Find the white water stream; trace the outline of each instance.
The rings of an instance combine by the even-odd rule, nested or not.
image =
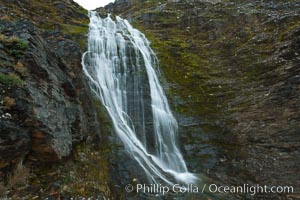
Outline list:
[[[167,99],[160,84],[154,68],[156,68],[158,63],[155,54],[149,46],[149,42],[141,32],[131,26],[128,21],[117,17],[114,22],[109,15],[106,19],[100,18],[95,11],[90,11],[90,21],[88,39],[88,50],[83,56],[82,63],[84,71],[90,81],[92,90],[93,90],[107,110],[112,120],[115,131],[123,143],[125,148],[144,170],[151,183],[157,183],[163,181],[169,184],[174,183],[175,180],[180,182],[191,183],[196,179],[194,175],[188,172],[184,159],[176,144],[176,137],[178,128],[178,124],[169,107]],[[144,99],[145,95],[145,89],[140,88],[147,84],[151,102],[147,111],[147,105]],[[150,133],[147,127],[148,122],[145,115],[152,115],[151,120],[152,127]],[[139,119],[133,121],[134,116]]]

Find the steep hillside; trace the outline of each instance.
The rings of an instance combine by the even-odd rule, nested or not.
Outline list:
[[[88,12],[72,1],[66,1],[0,0],[0,123],[0,196],[16,199],[29,199],[36,198],[43,199],[49,196],[68,195],[96,195],[107,194],[109,190],[106,184],[109,178],[108,167],[105,154],[101,153],[106,146],[105,135],[101,133],[105,122],[104,115],[98,102],[91,93],[81,67],[81,56],[86,47],[86,36],[88,29]]]
[[[203,1],[177,0],[160,1],[150,0],[146,1],[130,0],[124,1],[120,0],[105,7],[107,11],[126,18],[146,34],[159,58],[163,74],[167,81],[166,89],[181,127],[181,142],[191,170],[208,176],[225,184],[257,183],[269,185],[292,185],[299,190],[299,149],[300,93],[299,89],[300,77],[299,58],[300,32],[300,4],[296,1]],[[271,199],[293,197],[292,195],[273,196],[269,194],[261,197]]]

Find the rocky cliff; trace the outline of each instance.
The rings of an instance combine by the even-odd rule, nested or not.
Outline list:
[[[299,168],[300,75],[299,61],[300,37],[300,3],[294,0],[287,1],[191,0],[119,0],[98,11],[104,15],[108,12],[127,18],[136,27],[145,33],[160,61],[163,82],[171,104],[180,125],[180,143],[189,168],[193,172],[203,175],[203,180],[224,185],[258,184],[275,185],[292,185],[296,190],[295,194],[259,194],[254,197],[245,195],[231,195],[226,199],[297,199],[300,185]],[[86,35],[88,28],[87,12],[71,0],[60,1],[52,0],[39,1],[35,0],[0,0],[0,195],[16,199],[25,198],[29,199],[82,197],[139,198],[132,196],[123,196],[122,184],[136,178],[127,171],[139,171],[123,152],[120,144],[110,145],[112,139],[110,122],[101,106],[91,93],[81,69],[81,55],[86,47]],[[185,199],[210,199],[215,197],[202,195]],[[119,154],[116,158],[111,152]]]
[[[96,156],[99,151],[99,144],[103,141],[101,111],[98,101],[94,98],[89,89],[87,81],[81,70],[81,56],[86,47],[86,36],[88,29],[88,12],[72,1],[64,1],[0,0],[0,116],[0,194],[17,199],[22,197],[29,198],[46,198],[49,194],[58,195],[64,187],[65,193],[74,193],[83,195],[94,190],[100,195],[105,189],[100,189],[99,182],[105,180],[106,174],[101,172],[106,172],[106,162],[104,156]],[[87,171],[91,173],[85,177],[81,175]]]
[[[227,185],[252,184],[256,183],[270,185],[293,185],[299,193],[299,143],[300,97],[299,93],[300,73],[299,63],[300,19],[300,5],[298,1],[201,1],[180,0],[176,1],[159,1],[117,0],[116,2],[105,7],[107,11],[128,19],[145,34],[150,41],[160,61],[162,71],[167,81],[166,88],[181,127],[180,140],[191,170],[197,173],[203,173],[217,182]],[[258,194],[256,198],[269,199],[292,199],[300,196],[288,194],[271,195]],[[245,196],[233,196],[229,198],[252,198]]]

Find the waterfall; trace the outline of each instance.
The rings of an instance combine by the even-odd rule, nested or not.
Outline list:
[[[132,27],[128,21],[117,17],[115,21],[109,16],[104,19],[100,18],[94,10],[89,12],[90,19],[88,39],[88,51],[83,54],[82,63],[84,72],[89,79],[91,88],[104,105],[112,120],[115,131],[129,153],[139,164],[144,170],[151,183],[157,183],[163,181],[168,184],[172,184],[176,180],[181,182],[190,183],[196,179],[194,175],[188,172],[184,159],[176,144],[176,136],[178,128],[178,124],[169,107],[167,99],[157,77],[155,69],[158,63],[154,52],[150,47],[150,43],[142,33]],[[144,98],[148,94],[150,98],[150,103],[145,102]],[[147,116],[151,116],[150,120]]]

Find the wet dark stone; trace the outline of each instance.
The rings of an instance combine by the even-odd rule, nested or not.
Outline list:
[[[24,81],[25,87],[9,86],[0,84],[1,91],[1,95],[8,96],[14,99],[15,103],[12,109],[8,109],[3,112],[1,107],[1,116],[8,112],[9,119],[0,118],[1,128],[0,140],[4,142],[1,146],[1,155],[4,155],[0,159],[1,164],[0,169],[17,160],[28,159],[37,162],[53,162],[70,157],[74,146],[80,142],[84,141],[88,135],[100,135],[100,123],[98,119],[96,110],[93,106],[95,100],[81,71],[81,51],[76,42],[66,39],[66,42],[56,43],[47,39],[62,33],[55,31],[51,33],[43,34],[32,23],[25,21],[26,22],[6,23],[1,25],[2,32],[9,36],[14,35],[27,42],[28,42],[28,49],[24,52],[24,56],[20,58],[23,66],[28,70]],[[4,61],[14,66],[16,62],[14,57],[6,55],[0,54],[6,60]],[[74,73],[81,73],[75,80],[70,76],[71,68],[73,68]],[[2,73],[12,73],[11,69],[4,71],[0,68]],[[71,50],[73,51],[65,51],[65,48]]]

